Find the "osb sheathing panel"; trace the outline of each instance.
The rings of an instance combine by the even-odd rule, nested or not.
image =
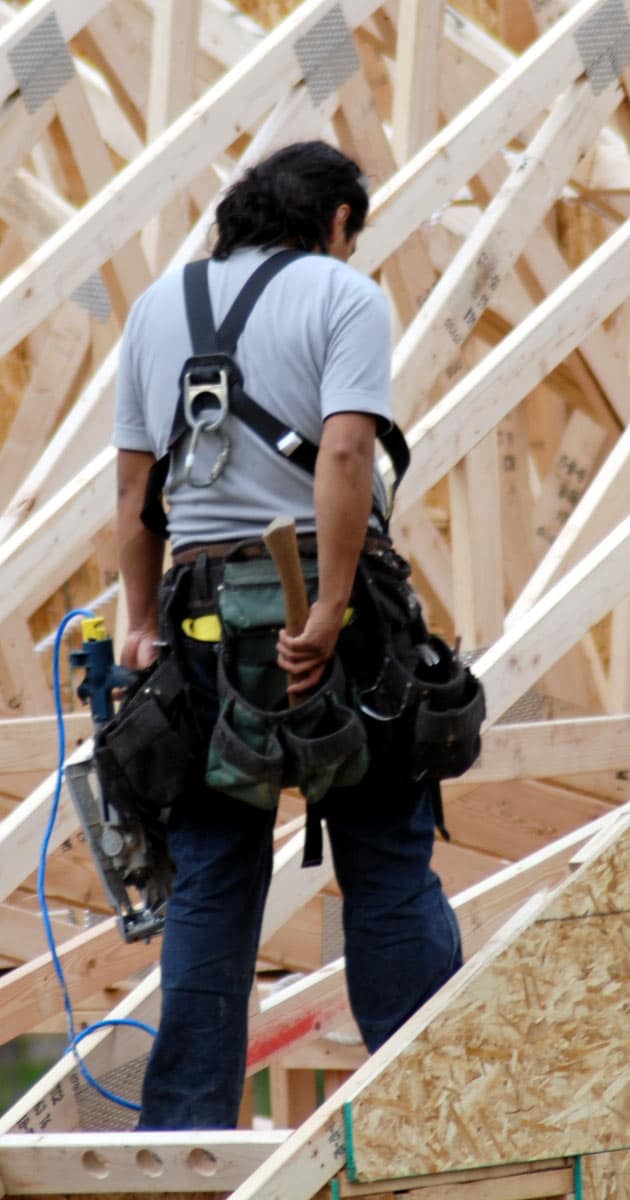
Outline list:
[[[577,917],[630,912],[630,826],[622,834],[606,855],[594,862],[588,871],[571,881],[560,890],[556,898],[545,912],[545,919],[559,920],[570,916]]]
[[[621,1150],[616,1152],[599,1154],[585,1157],[582,1161],[583,1200],[630,1200],[630,1150]]]
[[[469,986],[351,1106],[353,1156],[358,1180],[379,1180],[455,1169],[618,1149],[628,1143],[630,1115],[630,914],[616,910],[619,878],[630,866],[627,837],[620,857],[618,846],[576,875],[575,906],[582,907],[589,888],[596,915],[571,915],[572,886],[562,894],[563,906],[548,910],[481,973]]]

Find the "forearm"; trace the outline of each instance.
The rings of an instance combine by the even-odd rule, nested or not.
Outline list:
[[[117,533],[119,562],[127,599],[129,629],[157,633],[158,624],[157,611],[157,593],[163,567],[164,543],[160,537],[150,532],[141,521],[140,515],[143,506],[148,472],[153,461],[151,455],[122,451],[119,457],[118,485]]]
[[[351,427],[330,422],[325,426],[316,467],[314,493],[317,529],[319,588],[319,601],[332,613],[336,613],[341,621],[351,593],[359,556],[365,537],[372,504],[374,441],[374,419],[351,414]]]

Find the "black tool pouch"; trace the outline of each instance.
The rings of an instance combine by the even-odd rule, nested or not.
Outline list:
[[[282,787],[299,787],[308,802],[307,833],[303,866],[321,862],[321,836],[318,817],[313,819],[313,811],[332,786],[348,786],[359,782],[368,766],[365,732],[358,716],[345,701],[345,680],[340,663],[336,660],[324,680],[304,702],[294,707],[287,706],[286,677],[276,664],[277,633],[284,621],[284,603],[281,585],[273,561],[262,558],[226,563],[219,603],[223,633],[217,678],[221,710],[211,738],[206,773],[206,784],[262,809],[276,808]],[[303,560],[304,580],[313,599],[317,586],[316,560]]]
[[[175,655],[170,652],[145,671],[139,673],[137,684],[127,694],[118,713],[95,737],[95,762],[104,798],[122,814],[133,815],[154,825],[165,823],[172,807],[190,780],[194,764],[192,733],[190,724],[188,692]]]
[[[367,556],[360,566],[358,580],[364,616],[371,631],[371,643],[379,647],[368,666],[369,678],[363,678],[359,697],[371,751],[389,755],[415,778],[436,782],[462,774],[473,764],[480,752],[480,730],[485,714],[485,703],[482,685],[451,648],[439,637],[429,634],[423,621],[419,602],[408,580],[410,569],[405,560],[390,549],[377,556]]]

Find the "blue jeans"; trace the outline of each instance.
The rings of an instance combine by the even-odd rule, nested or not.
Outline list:
[[[247,1013],[265,900],[271,876],[274,813],[263,812],[205,787],[201,782],[182,803],[169,830],[169,851],[176,869],[174,889],[169,902],[162,954],[163,1012],[144,1080],[140,1129],[225,1129],[236,1125],[245,1072],[247,1045]],[[434,816],[429,792],[422,784],[398,778],[390,766],[386,773],[373,766],[358,787],[331,790],[323,802],[337,878],[342,891],[347,980],[352,1010],[368,1049],[373,1052],[462,965],[461,948],[456,918],[430,865],[434,836]],[[195,695],[210,725],[216,714],[213,648],[189,643],[188,669],[201,686]]]

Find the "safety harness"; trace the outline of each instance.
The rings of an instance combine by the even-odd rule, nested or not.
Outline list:
[[[222,448],[217,460],[215,479],[225,466],[229,452],[229,434],[226,426],[228,417],[236,417],[279,455],[313,476],[319,447],[266,410],[245,391],[242,374],[234,358],[237,343],[256,303],[269,282],[283,269],[307,253],[284,248],[268,258],[251,274],[217,331],[215,324],[208,283],[208,259],[187,264],[184,270],[184,294],[193,354],[185,363],[180,376],[179,395],[165,454],[151,467],[142,515],[143,523],[153,532],[166,538],[168,534],[167,520],[162,504],[162,493],[167,477],[172,449],[187,433],[191,433],[191,446],[187,457],[188,469],[197,438],[203,432],[215,432],[222,438]],[[387,513],[383,513],[375,502],[374,511],[385,530],[396,491],[409,464],[410,456],[405,438],[398,426],[393,424],[377,435],[392,463],[394,477]],[[203,483],[211,486],[212,476]]]

